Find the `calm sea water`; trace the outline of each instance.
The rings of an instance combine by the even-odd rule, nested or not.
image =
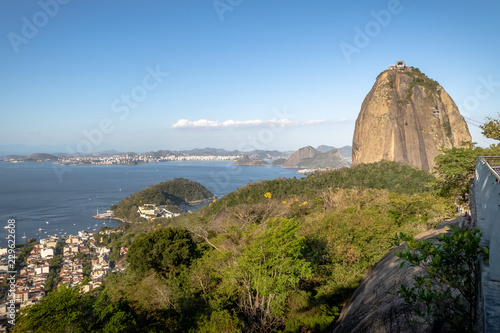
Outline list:
[[[102,212],[125,197],[152,184],[171,179],[180,177],[196,181],[208,188],[215,196],[219,197],[235,190],[245,184],[259,180],[273,179],[279,177],[303,177],[295,171],[276,167],[231,166],[231,162],[171,162],[125,166],[120,165],[100,166],[62,166],[49,163],[15,163],[0,162],[0,247],[6,246],[7,230],[3,228],[9,219],[16,219],[16,234],[18,243],[24,242],[23,235],[27,237],[43,238],[45,234],[75,234],[80,230],[98,229],[102,226],[117,226],[119,222],[111,220],[97,220],[92,218],[98,210]],[[42,227],[44,231],[38,232]]]

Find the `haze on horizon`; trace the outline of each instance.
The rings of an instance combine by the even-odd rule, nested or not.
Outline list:
[[[403,60],[439,82],[454,100],[467,122],[474,141],[484,147],[494,142],[481,137],[479,126],[487,116],[496,117],[500,109],[500,69],[495,56],[500,53],[498,12],[500,3],[491,0],[472,3],[445,1],[416,1],[404,0],[312,3],[304,0],[286,1],[205,0],[194,2],[180,1],[99,1],[41,0],[36,2],[4,2],[0,4],[1,70],[4,79],[0,81],[2,120],[0,127],[0,148],[15,145],[50,147],[61,152],[95,152],[112,149],[141,152],[164,149],[177,150],[210,147],[246,151],[256,149],[294,150],[309,145],[316,147],[322,144],[340,147],[351,144],[355,121],[363,100],[379,73],[398,60]]]

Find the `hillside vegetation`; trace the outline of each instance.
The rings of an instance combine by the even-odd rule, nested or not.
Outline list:
[[[262,194],[270,192],[273,198],[279,200],[293,198],[311,199],[328,190],[338,188],[378,189],[403,194],[410,194],[428,192],[432,190],[431,183],[436,179],[429,174],[407,165],[388,161],[384,161],[373,164],[363,164],[350,168],[343,168],[332,171],[319,171],[302,178],[280,178],[253,184],[249,184],[225,196],[211,207],[206,207],[207,214],[214,214],[224,207],[230,207],[240,204],[259,203],[267,200]]]
[[[429,185],[436,181],[433,176],[408,166],[392,162],[382,162],[331,171],[318,172],[301,179],[277,179],[247,185],[193,213],[187,213],[173,219],[130,225],[125,233],[105,241],[111,246],[130,244],[128,258],[129,266],[125,272],[110,274],[101,289],[84,295],[73,289],[62,289],[55,291],[39,304],[24,310],[18,320],[18,332],[45,331],[54,320],[61,319],[57,331],[95,332],[330,332],[343,306],[370,267],[388,251],[391,239],[395,233],[415,234],[433,227],[439,222],[452,216],[455,210],[452,200],[438,195]],[[64,308],[55,306],[55,298],[72,305]],[[139,193],[128,200],[154,199]],[[61,313],[67,318],[79,318],[72,322],[64,321]]]

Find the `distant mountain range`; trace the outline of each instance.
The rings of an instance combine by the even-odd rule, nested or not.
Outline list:
[[[149,152],[140,154],[141,155],[151,156],[155,158],[160,158],[168,156],[227,156],[244,155],[253,160],[274,160],[283,158],[287,158],[295,152],[291,151],[265,150],[242,151],[236,150],[227,150],[220,148],[197,148],[189,150],[162,150]],[[21,159],[38,160],[57,159],[58,156],[70,156],[66,153],[61,152],[65,150],[63,146],[58,146],[40,145],[36,146],[14,145],[0,145],[0,157],[13,157]],[[349,159],[351,158],[351,146],[345,146],[340,148],[336,148],[332,146],[319,145],[316,150],[321,153],[327,152],[335,149],[343,156]],[[105,156],[126,155],[133,157],[139,154],[134,152],[121,152],[114,150],[108,150],[95,153],[89,155],[98,156]],[[46,154],[51,156],[49,157],[41,155],[41,157],[31,156],[37,154]]]
[[[11,144],[7,145],[0,145],[0,157],[4,157],[8,155],[18,155],[27,156],[32,154],[41,152],[45,153],[54,154],[60,153],[65,151],[65,146],[60,145],[56,146],[50,145],[43,145],[29,146],[18,144]]]
[[[326,148],[328,146],[320,146],[325,151],[323,152],[310,146],[308,146],[300,149],[291,155],[282,165],[282,167],[287,168],[323,169],[334,169],[348,166],[347,158],[343,156],[334,148],[330,149]]]
[[[28,156],[14,155],[9,155],[5,157],[15,159],[19,161],[32,162],[39,162],[56,161],[60,158],[59,157],[51,154],[41,153],[35,153]]]
[[[342,156],[350,158],[352,157],[352,146],[347,146],[347,145],[340,148],[336,148],[332,146],[322,145],[320,145],[315,149],[322,153],[327,152],[331,150],[336,149]]]
[[[252,159],[274,159],[288,156],[293,152],[282,152],[275,150],[255,150],[248,152],[244,152],[237,150],[228,151],[224,149],[218,148],[205,148],[201,149],[197,148],[195,149],[178,151],[170,150],[162,150],[154,152],[148,152],[143,154],[151,157],[159,158],[173,155],[176,156],[225,156],[246,155]]]
[[[280,166],[284,168],[293,168],[313,170],[328,169],[335,169],[349,166],[350,158],[341,155],[338,150],[333,147],[322,145],[316,149],[310,146],[303,147],[292,154],[286,159],[280,158],[272,161],[271,166]],[[251,158],[247,155],[245,155],[239,159],[232,165],[247,166],[256,166],[269,165],[269,163],[262,159]],[[344,151],[347,150],[344,146]]]

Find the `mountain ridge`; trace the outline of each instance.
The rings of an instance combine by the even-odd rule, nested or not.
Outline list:
[[[307,146],[302,148],[301,148],[291,155],[282,165],[283,168],[296,168],[319,169],[335,169],[340,167],[344,167],[348,166],[346,159],[335,149],[331,149],[325,152],[321,152],[311,146]]]
[[[127,152],[122,152],[114,150],[107,150],[83,155],[86,156],[111,156],[118,155],[122,156],[127,155],[131,156],[144,155],[149,155],[155,158],[158,158],[170,156],[189,156],[193,155],[202,156],[208,156],[212,155],[221,156],[248,155],[251,159],[272,160],[289,157],[294,151],[262,150],[245,151],[233,150],[226,150],[222,148],[210,148],[196,148],[189,150],[164,150],[152,151],[144,153],[136,153],[131,151]],[[7,149],[7,153],[2,153],[2,145],[0,145],[0,157],[18,159],[20,160],[29,157],[24,153],[14,153]],[[346,146],[336,149],[345,157],[351,157],[351,146]],[[326,152],[336,148],[332,146],[320,145],[321,152]],[[57,152],[50,154],[59,157],[63,157],[72,156],[72,154]],[[45,148],[37,151],[44,151],[30,154],[46,154],[54,150],[52,149]]]

